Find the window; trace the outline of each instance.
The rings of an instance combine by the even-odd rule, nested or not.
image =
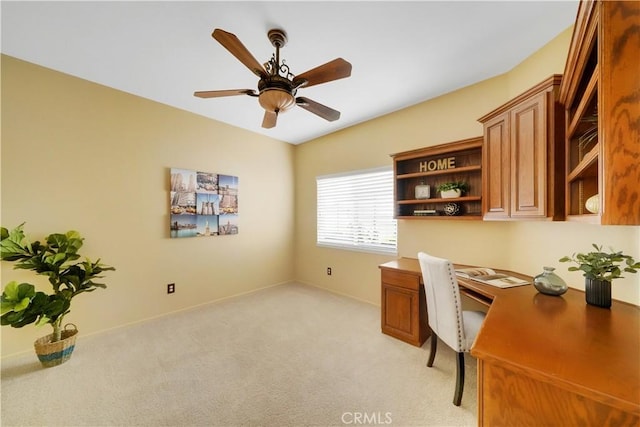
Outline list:
[[[354,173],[322,176],[317,178],[317,245],[344,249],[397,254],[397,238],[396,221],[393,216],[394,205],[393,196],[393,169],[385,168],[352,172]]]

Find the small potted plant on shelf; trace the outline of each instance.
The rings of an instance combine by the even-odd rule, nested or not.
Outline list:
[[[570,271],[582,271],[585,278],[585,297],[588,304],[606,308],[611,307],[611,284],[614,279],[622,278],[622,272],[635,273],[640,269],[640,262],[636,262],[631,256],[625,254],[621,251],[616,252],[611,248],[609,253],[603,251],[602,246],[592,244],[595,251],[584,253],[574,253],[571,257],[567,256],[561,258],[559,262],[572,262],[578,265],[567,268]]]
[[[69,359],[74,348],[77,328],[69,329],[70,324],[63,327],[63,318],[69,313],[72,299],[79,294],[93,291],[98,288],[106,288],[105,284],[94,282],[94,279],[101,278],[103,272],[116,269],[100,263],[100,259],[94,262],[86,258],[82,261],[77,261],[80,257],[78,250],[82,247],[84,238],[76,231],[69,231],[64,234],[55,233],[46,237],[43,244],[38,241],[32,243],[27,239],[23,231],[24,223],[10,231],[6,228],[0,227],[0,258],[4,261],[15,262],[14,269],[32,270],[37,275],[47,276],[52,288],[51,294],[36,290],[35,286],[29,283],[10,282],[6,285],[0,298],[1,311],[0,324],[19,328],[32,323],[39,325],[50,324],[53,328],[53,333],[35,341],[34,345],[36,353],[42,364],[47,367],[59,365]]]
[[[440,184],[437,188],[440,193],[442,198],[457,198],[461,196],[463,191],[468,191],[468,185],[466,182],[458,181],[452,182],[447,182]]]

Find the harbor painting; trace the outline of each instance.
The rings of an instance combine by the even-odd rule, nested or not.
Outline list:
[[[207,172],[196,171],[185,169],[172,168],[170,180],[170,238],[187,237],[206,237],[222,235],[238,234],[238,177]]]

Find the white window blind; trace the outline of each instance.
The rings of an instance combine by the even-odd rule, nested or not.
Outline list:
[[[389,168],[359,171],[352,173],[317,177],[317,245],[347,249],[397,254],[397,230],[394,215],[393,186],[393,170]]]

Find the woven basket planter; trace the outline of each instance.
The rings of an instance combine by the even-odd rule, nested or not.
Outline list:
[[[61,334],[61,340],[54,342],[50,342],[53,338],[53,334],[40,338],[34,342],[34,347],[38,358],[44,367],[51,367],[59,365],[69,360],[74,349],[76,338],[78,331],[75,325],[71,324],[67,324]],[[70,325],[74,329],[68,329]]]

